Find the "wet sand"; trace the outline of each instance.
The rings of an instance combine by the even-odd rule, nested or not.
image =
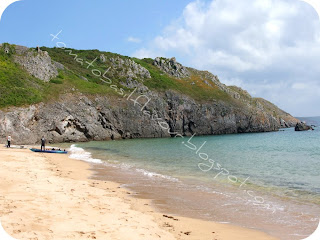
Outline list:
[[[107,239],[113,240],[118,239],[152,239],[233,240],[246,240],[250,239],[259,240],[272,240],[276,239],[264,233],[226,224],[222,224],[177,216],[159,212],[152,207],[151,200],[132,197],[133,193],[123,188],[117,183],[89,179],[92,174],[90,165],[84,162],[69,159],[67,155],[54,155],[38,153],[34,153],[28,150],[0,148],[0,220],[7,233],[17,239]]]
[[[241,227],[253,229],[264,232],[274,237],[284,240],[301,240],[311,235],[317,227],[318,223],[317,216],[319,209],[315,206],[308,204],[302,204],[298,202],[293,203],[286,199],[272,198],[268,196],[269,192],[264,195],[260,191],[259,196],[263,196],[267,203],[277,203],[277,207],[290,207],[290,212],[284,208],[274,212],[270,209],[255,205],[240,196],[247,196],[237,188],[226,184],[218,183],[214,185],[210,185],[211,189],[203,187],[199,188],[203,183],[196,182],[196,179],[190,180],[177,181],[152,175],[146,175],[133,169],[129,170],[125,167],[123,168],[108,164],[92,164],[92,168],[94,172],[91,178],[102,181],[110,181],[120,183],[126,188],[135,193],[134,197],[145,199],[152,199],[152,207],[156,208],[158,212],[163,212],[169,214],[207,221],[222,223],[230,223]],[[313,215],[306,214],[305,208],[314,213]],[[300,213],[305,211],[305,215]]]

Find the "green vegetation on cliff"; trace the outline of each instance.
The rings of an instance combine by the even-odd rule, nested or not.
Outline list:
[[[100,95],[117,96],[117,92],[99,78],[93,74],[92,70],[94,69],[101,72],[102,74],[106,72],[105,76],[112,80],[112,85],[115,85],[124,92],[128,92],[132,91],[132,87],[125,86],[123,83],[127,81],[126,71],[130,68],[125,64],[120,68],[115,68],[110,59],[132,60],[150,72],[151,78],[146,79],[142,79],[138,77],[131,79],[155,91],[162,92],[169,90],[173,90],[191,97],[199,101],[223,100],[230,103],[233,99],[226,93],[222,91],[213,84],[210,87],[204,84],[202,78],[193,72],[189,78],[176,78],[165,73],[155,66],[152,59],[143,59],[131,58],[108,52],[102,52],[98,50],[80,50],[42,47],[41,51],[47,51],[52,60],[61,64],[66,68],[59,70],[59,75],[46,83],[28,73],[23,67],[16,63],[15,58],[16,53],[14,45],[2,44],[0,51],[0,107],[28,105],[57,98],[61,94],[75,91],[89,95]],[[36,49],[30,49],[35,56],[37,54]],[[105,61],[101,60],[100,55],[105,57]],[[108,69],[115,69],[112,73]],[[5,52],[8,47],[9,51]],[[89,63],[93,64],[88,67]]]
[[[45,85],[42,81],[31,76],[25,71],[16,63],[13,60],[13,56],[4,53],[4,47],[0,51],[0,107],[12,106],[18,106],[26,104],[30,104],[39,102],[43,100],[43,96]]]
[[[206,86],[201,78],[196,74],[191,74],[190,78],[179,79],[171,77],[164,73],[159,69],[153,65],[153,59],[143,59],[141,60],[134,57],[134,61],[147,69],[150,73],[152,78],[143,83],[148,87],[153,90],[160,91],[169,90],[169,89],[177,91],[183,94],[188,95],[198,101],[204,100],[205,101],[215,100],[232,101],[229,95],[219,89],[215,86],[211,87]]]
[[[89,96],[102,96],[117,97],[129,94],[137,87],[139,93],[149,90],[160,93],[165,93],[168,89],[190,97],[199,102],[216,102],[220,101],[238,108],[243,108],[250,112],[255,113],[257,109],[267,111],[277,118],[284,112],[265,100],[252,98],[246,91],[234,86],[227,87],[219,81],[218,77],[208,72],[185,67],[178,63],[174,58],[170,59],[161,58],[151,59],[142,59],[132,58],[113,53],[96,50],[81,50],[43,47],[39,49],[30,49],[23,47],[3,43],[0,47],[0,108],[12,106],[21,106],[58,99],[61,94],[74,93],[79,93]],[[33,76],[53,76],[47,81]]]
[[[113,67],[109,59],[118,57],[122,59],[132,59],[132,60],[146,69],[150,72],[151,78],[144,81],[138,78],[134,80],[141,82],[151,90],[159,91],[174,90],[187,95],[197,100],[219,100],[230,101],[231,99],[228,94],[227,94],[215,87],[211,88],[206,87],[199,80],[197,75],[193,74],[190,79],[181,79],[175,78],[164,73],[154,65],[152,59],[143,59],[131,58],[108,52],[102,52],[98,50],[78,50],[72,49],[50,48],[42,47],[41,49],[48,52],[53,60],[63,64],[68,70],[77,76],[73,76],[76,80],[80,80],[80,83],[74,82],[76,88],[82,92],[92,94],[113,94],[114,90],[110,92],[110,87],[104,88],[103,85],[105,85],[99,78],[93,75],[92,71],[93,67],[87,68],[88,64],[94,61],[94,68],[104,73],[109,69]],[[111,75],[107,73],[106,76],[112,79],[112,83],[124,89],[130,91],[124,86],[122,86],[121,82],[126,80],[127,76],[120,76],[116,74]],[[102,62],[99,58],[102,54],[106,57],[106,62]],[[85,77],[88,81],[86,85],[81,77]],[[124,65],[122,71],[129,67]],[[193,85],[191,84],[196,81],[198,82]],[[70,81],[70,76],[66,79]],[[83,65],[79,63],[83,61]]]

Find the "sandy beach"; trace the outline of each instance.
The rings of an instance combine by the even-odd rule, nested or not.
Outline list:
[[[91,172],[89,163],[70,159],[65,155],[37,154],[25,149],[7,149],[0,146],[0,220],[7,233],[17,239],[98,239],[122,240],[127,239],[164,239],[168,240],[175,239],[206,240],[272,240],[277,239],[260,232],[235,226],[170,215],[158,212],[152,207],[152,201],[135,198],[128,190],[121,188],[118,183],[90,180]]]

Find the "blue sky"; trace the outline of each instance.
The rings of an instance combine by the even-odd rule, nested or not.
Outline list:
[[[120,53],[126,55],[130,55],[143,44],[128,41],[129,36],[135,39],[133,40],[141,39],[145,42],[151,40],[167,25],[180,14],[184,8],[191,0],[181,0],[174,3],[169,0],[163,0],[159,1],[151,0],[139,0],[135,1],[131,0],[112,1],[100,0],[70,0],[66,1],[58,0],[24,0],[10,5],[4,13],[0,25],[0,42],[7,42],[30,46],[54,46],[49,37],[51,33],[55,34],[62,30],[61,38],[69,47],[80,49],[97,49]]]
[[[28,46],[55,46],[49,35],[62,31],[60,38],[69,47],[80,49],[98,49],[138,57],[154,57],[158,56],[171,57],[175,56],[182,64],[203,70],[208,70],[219,76],[220,80],[227,85],[237,85],[249,91],[253,96],[266,98],[295,116],[320,116],[320,78],[320,20],[315,10],[309,5],[299,0],[163,0],[117,0],[70,0],[66,1],[56,0],[24,0],[13,4],[4,12],[0,24],[0,42],[8,42]]]

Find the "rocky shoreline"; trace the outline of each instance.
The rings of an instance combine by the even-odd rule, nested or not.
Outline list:
[[[313,127],[314,126],[310,126],[303,122],[298,122],[300,123],[297,123],[295,127],[295,131],[303,131],[314,130]]]
[[[49,143],[95,141],[117,139],[173,137],[177,135],[188,136],[195,135],[209,135],[276,131],[282,127],[294,127],[297,120],[289,115],[277,119],[265,112],[259,111],[249,113],[246,109],[236,108],[222,102],[208,103],[201,104],[186,96],[169,91],[162,95],[155,93],[149,96],[151,100],[142,112],[141,106],[135,105],[134,102],[119,98],[97,97],[92,99],[83,95],[63,95],[57,102],[42,103],[23,108],[11,108],[6,111],[0,111],[0,137],[5,139],[5,134],[10,134],[16,144],[35,144],[44,135]],[[133,96],[131,100],[135,100],[140,96]]]

